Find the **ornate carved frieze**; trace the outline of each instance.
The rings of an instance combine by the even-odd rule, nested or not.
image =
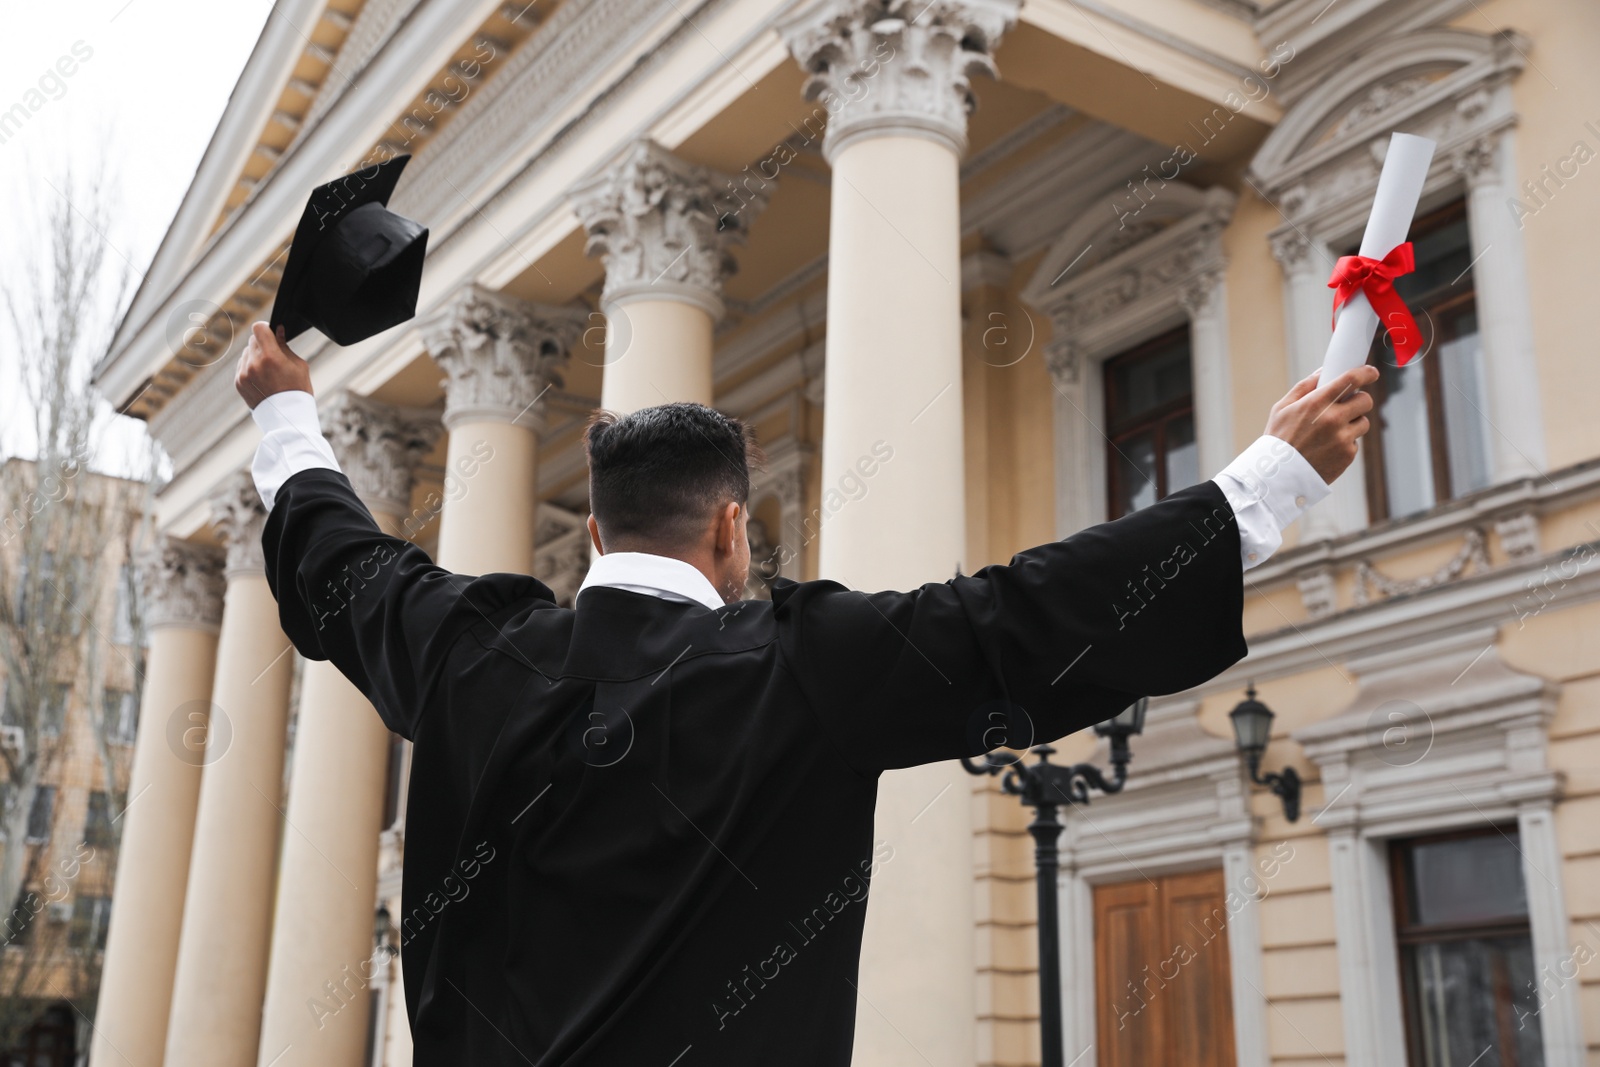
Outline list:
[[[1435,184],[1453,168],[1470,182],[1490,173],[1502,133],[1517,122],[1508,84],[1524,66],[1528,42],[1511,32],[1489,35],[1450,28],[1436,27],[1393,36],[1351,57],[1338,78],[1326,79],[1299,99],[1264,143],[1251,165],[1249,179],[1257,191],[1282,212],[1288,221],[1271,237],[1291,251],[1294,241],[1284,235],[1295,229],[1309,233],[1316,239],[1344,239],[1364,223],[1392,129],[1428,137],[1440,143],[1433,170]]]
[[[265,568],[262,535],[267,513],[249,471],[239,471],[228,479],[221,490],[211,500],[211,520],[226,544],[226,573],[227,578],[264,574]]]
[[[1082,360],[1081,347],[1067,337],[1058,337],[1047,344],[1044,350],[1046,367],[1058,386],[1074,385],[1080,381]],[[1066,326],[1057,324],[1058,332],[1064,330]]]
[[[829,112],[824,150],[829,159],[851,140],[877,132],[916,133],[942,140],[960,156],[966,149],[966,120],[975,103],[970,80],[975,75],[997,76],[992,54],[1001,37],[1016,21],[1019,4],[1013,0],[933,0],[925,5],[905,0],[832,0],[779,28],[791,52],[810,75],[804,89],[806,99],[819,101]]]
[[[166,537],[160,545],[147,551],[139,561],[139,575],[145,622],[149,628],[176,626],[215,631],[220,625],[225,584],[223,553],[210,548]]]
[[[1219,269],[1209,269],[1201,272],[1181,285],[1178,295],[1178,303],[1193,320],[1214,313],[1219,307],[1218,296],[1224,273]]]
[[[1333,568],[1327,566],[1308,568],[1296,576],[1297,587],[1308,615],[1312,619],[1321,619],[1334,613],[1337,609],[1336,585]]]
[[[448,429],[467,421],[501,421],[538,428],[542,414],[540,401],[551,387],[562,385],[561,370],[586,324],[587,314],[581,309],[533,304],[470,284],[441,311],[420,326],[424,342],[435,361],[445,372],[446,408],[442,422]]]
[[[1490,568],[1484,533],[1475,527],[1465,530],[1463,544],[1456,554],[1433,572],[1410,579],[1394,579],[1383,574],[1370,561],[1362,560],[1357,563],[1354,597],[1356,606],[1363,606],[1377,599],[1421,592],[1460,578],[1471,568],[1480,573]]]
[[[1484,182],[1496,183],[1499,179],[1498,167],[1500,138],[1486,135],[1471,140],[1458,149],[1451,157],[1451,163],[1456,172],[1461,175],[1469,188]]]
[[[723,314],[722,289],[724,281],[738,269],[729,249],[745,241],[750,224],[766,204],[769,193],[763,180],[757,188],[746,182],[736,186],[734,177],[682,160],[649,140],[640,140],[629,151],[620,165],[583,183],[570,193],[574,208],[588,235],[586,254],[600,256],[607,267],[603,300],[609,304],[635,297],[678,299],[698,305],[719,320]]]
[[[1539,555],[1541,548],[1539,518],[1533,511],[1523,511],[1514,514],[1503,516],[1495,520],[1494,527],[1502,548],[1511,559],[1520,559]]]
[[[1144,321],[1176,305],[1193,317],[1209,312],[1226,263],[1219,236],[1230,217],[1235,199],[1225,189],[1200,190],[1186,188],[1182,194],[1169,189],[1168,196],[1182,197],[1192,210],[1144,239],[1084,271],[1075,271],[1063,281],[1057,260],[1120,231],[1114,219],[1108,225],[1109,232],[1064,234],[1023,292],[1024,299],[1051,317],[1053,340],[1046,349],[1046,358],[1077,380],[1071,350],[1060,347],[1068,339],[1089,346],[1102,323],[1121,323],[1131,318]]]
[[[357,494],[374,509],[402,515],[409,510],[413,474],[417,462],[432,449],[443,428],[436,413],[405,410],[346,392],[321,412],[322,429]]]

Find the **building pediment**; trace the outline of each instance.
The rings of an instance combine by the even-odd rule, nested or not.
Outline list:
[[[1358,698],[1342,714],[1298,730],[1291,735],[1321,771],[1327,807],[1317,820],[1324,826],[1384,827],[1403,833],[1408,822],[1455,814],[1468,823],[1514,811],[1520,803],[1554,796],[1560,780],[1547,761],[1547,726],[1556,709],[1557,686],[1549,680],[1515,670],[1498,655],[1496,626],[1479,625],[1347,661],[1360,686]]]

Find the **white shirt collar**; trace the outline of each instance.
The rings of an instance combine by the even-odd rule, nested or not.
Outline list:
[[[666,598],[697,602],[713,610],[721,610],[727,604],[703,573],[691,564],[675,558],[642,552],[612,552],[593,559],[578,592],[591,587],[601,586],[617,588]]]

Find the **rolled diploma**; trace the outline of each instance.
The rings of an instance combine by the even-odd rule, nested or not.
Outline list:
[[[1360,256],[1381,260],[1406,239],[1416,210],[1436,145],[1432,139],[1394,132],[1382,166],[1373,205],[1359,251]],[[1364,293],[1357,292],[1339,311],[1318,381],[1326,383],[1366,362],[1379,321]]]

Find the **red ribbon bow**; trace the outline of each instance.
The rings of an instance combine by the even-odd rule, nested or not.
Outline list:
[[[1415,268],[1414,251],[1411,242],[1397,245],[1382,261],[1357,255],[1341,257],[1336,263],[1328,285],[1336,290],[1334,316],[1358,291],[1363,292],[1394,344],[1397,365],[1403,366],[1418,353],[1421,345],[1421,332],[1414,318],[1394,287],[1393,279],[1412,273]]]

